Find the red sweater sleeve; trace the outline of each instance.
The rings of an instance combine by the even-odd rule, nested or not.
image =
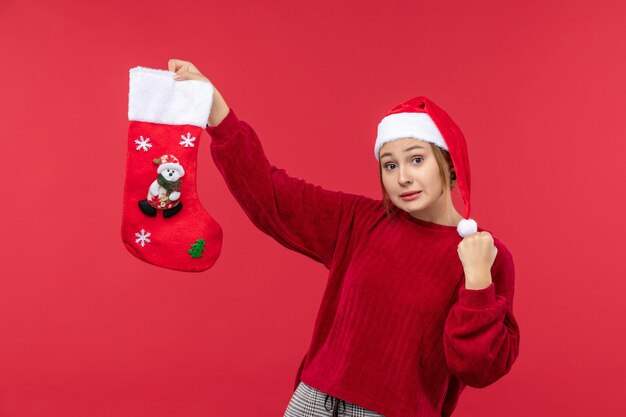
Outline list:
[[[519,327],[513,315],[513,303],[515,272],[512,255],[504,245],[494,238],[498,252],[492,268],[492,283],[488,287],[478,290],[466,289],[464,280],[460,288],[457,302],[451,307],[445,324],[444,335],[444,349],[447,363],[450,370],[462,383],[474,387],[481,388],[491,384],[509,372],[519,353]]]
[[[329,269],[334,254],[339,224],[346,193],[339,191],[331,191],[290,176],[286,172],[269,163],[264,153],[260,140],[252,127],[243,120],[239,120],[231,107],[228,114],[217,126],[207,126],[206,130],[212,136],[211,149],[212,157],[219,171],[224,178],[229,189],[252,222],[261,230],[289,249],[299,252],[323,264]]]

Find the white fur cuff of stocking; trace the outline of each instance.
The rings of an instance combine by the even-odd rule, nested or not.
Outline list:
[[[210,82],[195,80],[176,81],[173,77],[174,72],[137,66],[129,70],[129,96],[128,115],[129,121],[139,121],[175,125],[191,125],[206,128],[213,100],[213,87]]]

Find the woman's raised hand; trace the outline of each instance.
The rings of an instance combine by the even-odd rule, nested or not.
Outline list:
[[[210,80],[199,71],[191,62],[175,59],[170,59],[168,62],[168,70],[175,73],[174,79],[182,81],[183,80],[193,79],[210,82]]]
[[[216,126],[225,118],[229,111],[229,108],[221,95],[213,83],[196,68],[191,62],[177,59],[168,59],[168,70],[175,73],[174,79],[178,81],[191,80],[198,80],[208,82],[214,87],[213,100],[208,121],[208,126]]]

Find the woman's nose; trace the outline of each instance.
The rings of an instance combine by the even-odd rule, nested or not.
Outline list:
[[[407,174],[406,169],[402,168],[399,168],[398,171],[398,182],[401,184],[409,183],[412,181],[409,175]]]

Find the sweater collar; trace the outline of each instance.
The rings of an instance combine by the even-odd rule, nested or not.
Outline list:
[[[458,234],[456,226],[452,226],[439,224],[419,219],[414,217],[410,213],[400,209],[396,209],[400,212],[400,215],[406,218],[412,222],[423,227],[438,230],[457,233]]]

